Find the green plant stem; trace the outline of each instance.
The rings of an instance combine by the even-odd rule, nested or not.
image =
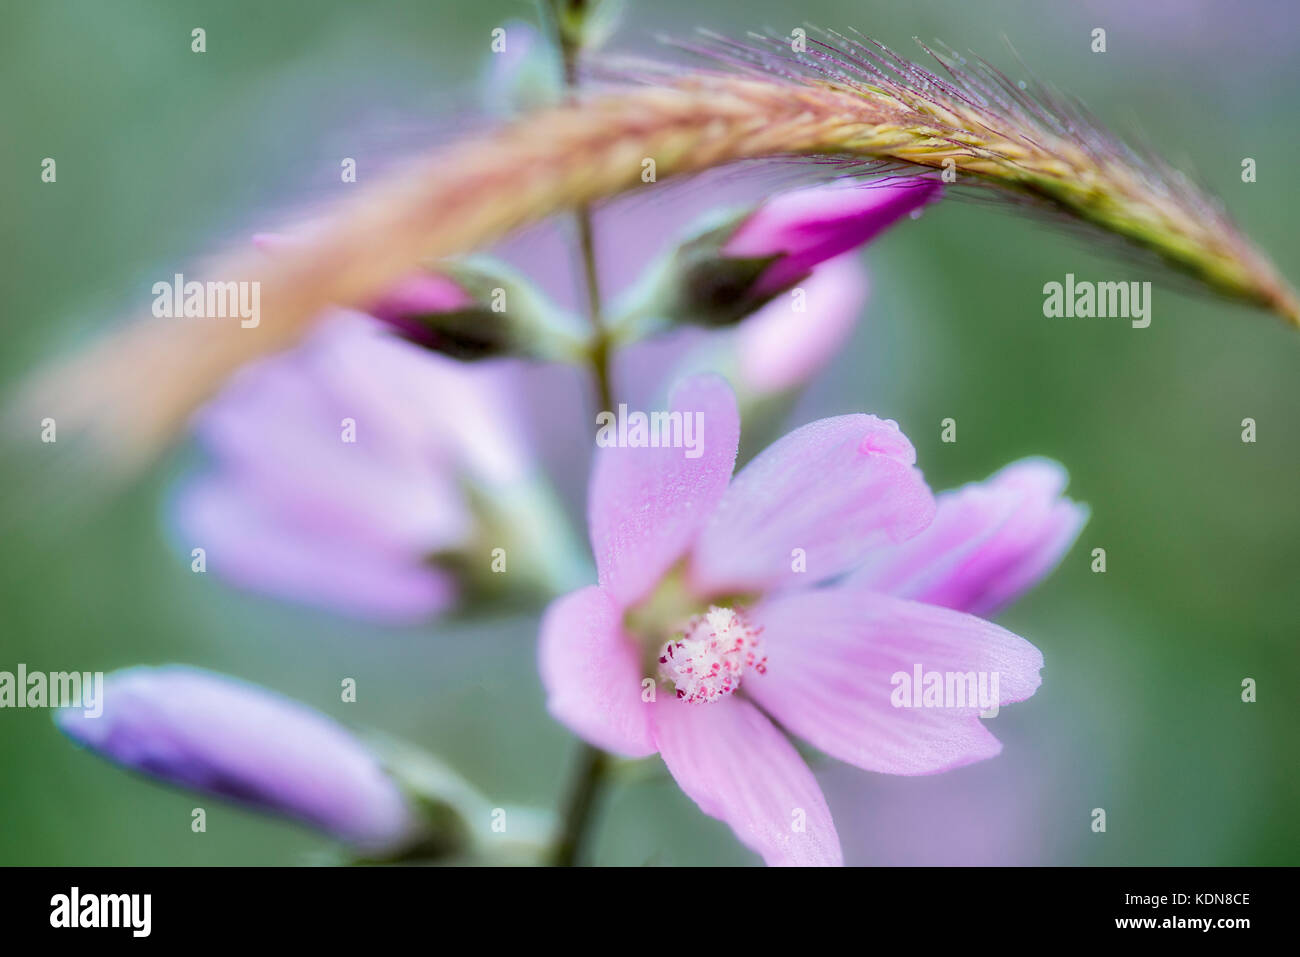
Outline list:
[[[561,831],[552,851],[551,863],[556,866],[574,866],[579,860],[589,838],[590,828],[607,776],[610,756],[596,747],[582,743],[576,769],[572,777],[561,818]]]
[[[600,409],[611,410],[613,405],[610,369],[611,346],[609,333],[605,325],[596,258],[593,226],[589,205],[579,203],[574,212],[583,270],[591,337],[588,348],[588,358],[595,378]],[[548,22],[561,58],[562,80],[570,102],[580,81],[579,64],[581,53],[581,36],[573,30],[573,23],[566,19],[565,7],[570,6],[580,7],[584,4],[572,4],[571,0],[543,0],[542,7],[543,16]]]
[[[570,784],[561,819],[561,831],[552,853],[552,863],[557,866],[574,866],[586,844],[597,805],[606,780],[609,758],[603,751],[583,742],[579,754],[578,763]],[[577,207],[575,215],[587,297],[588,315],[592,330],[589,354],[597,389],[599,409],[608,410],[614,408],[610,372],[610,342],[604,320],[595,250],[594,234],[589,206],[584,204]],[[580,45],[564,30],[558,9],[552,8],[556,39],[562,58],[565,87],[571,91],[577,86]]]
[[[599,409],[613,410],[613,400],[610,376],[610,344],[608,332],[605,326],[595,255],[594,238],[589,208],[583,205],[575,212],[588,302],[588,314],[592,328],[592,339],[590,345],[589,355],[597,385]]]

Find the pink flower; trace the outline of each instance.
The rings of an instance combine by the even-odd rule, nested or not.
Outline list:
[[[867,770],[910,775],[942,771],[996,755],[1001,745],[980,721],[978,705],[900,709],[891,702],[892,677],[919,664],[929,672],[998,674],[997,705],[1023,700],[1037,690],[1042,657],[1034,646],[995,625],[957,611],[876,592],[853,578],[835,583],[875,549],[911,539],[932,523],[936,503],[915,465],[915,451],[895,423],[862,414],[815,421],[784,436],[732,478],[740,425],[733,394],[720,378],[700,375],[677,386],[671,411],[701,416],[704,452],[690,459],[679,448],[600,448],[589,494],[589,523],[600,583],[556,600],[542,622],[539,661],[551,713],[591,744],[631,758],[659,753],[682,789],[708,814],[721,819],[769,864],[841,864],[840,844],[820,787],[784,732],[799,736],[823,752]]]
[[[481,370],[417,348],[385,333],[383,325],[357,314],[342,313],[324,322],[301,346],[246,367],[196,416],[195,429],[215,465],[180,488],[173,506],[183,552],[203,546],[209,571],[237,586],[391,624],[415,623],[449,608],[458,599],[457,579],[429,561],[435,554],[454,551],[470,543],[477,528],[463,484],[466,479],[495,488],[521,488],[531,470],[521,437],[512,425],[512,375],[509,369]]]
[[[766,269],[758,283],[760,292],[774,292],[794,283],[820,263],[864,244],[905,216],[940,197],[943,185],[932,179],[904,177],[870,185],[838,184],[780,193],[749,215],[723,245],[722,252],[727,256],[748,258],[779,257]]]

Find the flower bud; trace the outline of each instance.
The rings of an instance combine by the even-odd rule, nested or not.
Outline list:
[[[582,352],[579,340],[566,330],[565,320],[524,277],[493,261],[481,258],[463,263],[439,263],[437,269],[414,272],[397,281],[363,311],[388,324],[410,342],[457,359],[468,361],[511,355],[566,361]],[[259,249],[272,252],[294,242],[293,238],[275,234],[256,234],[252,240]]]
[[[632,339],[653,330],[655,324],[731,325],[760,309],[779,293],[807,278],[816,266],[864,244],[904,216],[913,213],[938,196],[942,185],[927,178],[894,179],[874,185],[835,184],[781,193],[746,214],[735,215],[677,247],[648,283],[628,325],[641,324]]]
[[[412,804],[374,756],[354,735],[325,714],[259,687],[198,668],[170,665],[130,668],[110,674],[105,681],[103,714],[94,718],[77,709],[61,709],[54,718],[67,736],[122,766],[178,786],[220,796],[251,807],[296,819],[333,835],[370,856],[390,853],[422,838],[422,828]]]
[[[470,361],[512,353],[511,330],[503,317],[478,302],[462,287],[443,275],[428,273],[408,276],[389,289],[382,298],[365,309],[368,313],[395,328],[402,337],[413,343],[458,359]]]
[[[439,263],[440,273],[409,277],[395,286],[367,311],[398,329],[401,335],[411,342],[458,359],[470,361],[501,356],[520,356],[565,362],[582,352],[581,340],[567,330],[564,318],[524,277],[489,259],[479,258],[464,263]]]
[[[920,178],[895,179],[872,185],[829,185],[780,194],[760,206],[742,221],[722,246],[722,256],[753,259],[771,258],[771,265],[760,275],[753,294],[768,295],[794,285],[820,263],[868,242],[904,216],[913,213],[938,197],[943,187],[935,180]]]

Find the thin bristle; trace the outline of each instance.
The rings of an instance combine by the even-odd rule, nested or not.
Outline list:
[[[1243,237],[1218,199],[1147,149],[1137,149],[1105,130],[1081,103],[1064,97],[1038,81],[1017,83],[987,61],[919,44],[948,78],[923,68],[870,38],[824,31],[806,37],[803,50],[794,50],[789,38],[755,35],[751,44],[715,37],[691,50],[731,69],[778,75],[789,81],[830,86],[852,92],[868,103],[901,114],[900,138],[888,151],[894,159],[930,168],[949,167],[958,184],[991,185],[1008,198],[1024,200],[1133,243],[1166,265],[1198,280],[1218,294],[1271,309],[1293,324],[1300,325],[1300,304],[1270,262]]]

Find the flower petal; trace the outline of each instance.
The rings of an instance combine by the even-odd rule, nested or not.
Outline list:
[[[866,770],[911,775],[947,770],[996,755],[1002,746],[980,722],[978,704],[946,707],[895,707],[893,699],[900,671],[910,681],[918,664],[925,673],[984,676],[991,698],[993,673],[997,674],[999,705],[1022,700],[1033,694],[1040,682],[1041,654],[1033,645],[993,624],[963,613],[846,586],[797,592],[765,602],[752,611],[754,623],[764,628],[767,674],[746,676],[745,691],[789,730],[826,753]]]
[[[987,480],[940,494],[935,521],[923,533],[900,545],[874,551],[852,579],[864,587],[988,617],[1032,587],[1055,567],[1077,537],[1088,517],[1087,508],[1060,496],[1068,479],[1063,466],[1046,459],[1027,459],[1009,465]]]
[[[745,845],[760,854],[772,866],[840,866],[843,861],[839,841],[825,799],[811,771],[785,736],[751,703],[732,695],[714,703],[690,705],[665,696],[654,705],[654,736],[667,767],[681,788],[705,813],[726,822]]]
[[[901,541],[918,533],[933,519],[935,503],[915,463],[915,450],[894,422],[860,414],[823,419],[803,426],[774,443],[738,473],[696,544],[692,562],[692,581],[703,593],[713,594],[818,582],[842,573],[858,563],[865,552],[881,541]],[[807,571],[800,570],[798,550],[802,550]]]
[[[622,631],[619,608],[605,591],[592,585],[556,600],[546,611],[540,628],[539,667],[550,713],[577,734],[598,747],[630,757],[643,757],[656,751],[651,731],[649,705],[641,700],[642,671],[634,644]]]
[[[240,371],[223,392],[197,415],[198,435],[228,476],[237,476],[266,510],[294,524],[349,526],[359,542],[378,540],[425,555],[461,543],[472,530],[456,475],[458,459],[434,416],[439,405],[447,407],[449,395],[459,395],[439,364],[413,346],[384,334],[376,321],[342,313],[325,324],[298,348],[263,360]],[[355,442],[342,441],[343,419],[355,422]],[[436,404],[430,390],[432,381],[442,392]]]
[[[223,580],[250,591],[333,610],[358,618],[393,625],[416,624],[448,609],[457,599],[457,587],[451,575],[427,564],[420,553],[357,534],[344,504],[332,512],[322,509],[319,518],[311,522],[271,506],[261,486],[251,488],[238,478],[221,476],[196,479],[176,493],[173,510],[178,517],[176,537],[183,554],[195,547],[205,548],[207,570]]]
[[[624,607],[646,596],[669,568],[681,558],[724,493],[734,465],[739,436],[739,419],[733,392],[722,378],[710,374],[684,380],[673,392],[669,408],[682,414],[701,413],[695,420],[702,424],[697,457],[690,448],[604,447],[597,450],[589,497],[589,527],[601,586]]]

